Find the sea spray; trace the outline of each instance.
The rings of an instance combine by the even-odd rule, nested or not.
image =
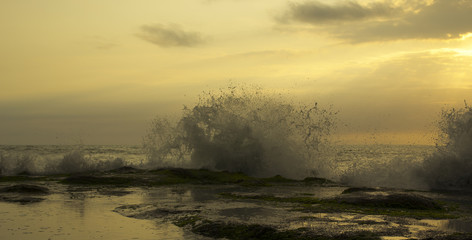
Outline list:
[[[422,166],[424,158],[431,151],[431,147],[423,146],[410,146],[369,145],[361,147],[362,152],[356,153],[359,156],[352,159],[337,166],[336,172],[338,173],[340,182],[348,185],[355,186],[383,187],[387,187],[417,189],[426,189],[427,187],[423,180],[417,174],[418,169]],[[368,151],[372,154],[367,154]]]
[[[49,173],[79,173],[88,172],[109,170],[114,169],[125,166],[125,161],[121,158],[117,158],[109,159],[105,161],[98,161],[93,159],[91,155],[86,154],[84,150],[74,150],[66,154],[57,161],[49,161],[46,168]]]
[[[0,175],[16,175],[21,174],[34,175],[57,174],[79,173],[95,171],[101,171],[113,169],[125,166],[133,166],[137,167],[142,166],[137,162],[132,163],[116,156],[103,156],[96,153],[100,150],[101,146],[91,147],[86,147],[78,145],[74,146],[46,146],[2,146],[0,153]],[[111,149],[111,147],[106,148]]]
[[[309,105],[295,104],[280,94],[269,92],[257,87],[232,86],[218,91],[203,92],[194,107],[184,107],[181,118],[175,121],[160,117],[155,118],[144,140],[144,147],[149,161],[149,165],[155,167],[178,167],[203,168],[241,172],[255,176],[272,176],[278,174],[293,178],[300,178],[312,175],[323,176],[329,172],[330,165],[328,160],[324,156],[328,145],[330,133],[334,126],[336,113],[329,108],[320,108],[316,102]]]
[[[441,118],[439,125],[440,134],[438,140],[435,153],[425,159],[422,169],[417,172],[426,182],[432,188],[472,188],[472,107],[465,102],[465,107],[458,109],[454,108],[442,111]]]
[[[403,151],[395,154],[395,156],[389,159],[371,159],[360,161],[353,161],[349,167],[343,169],[343,171],[340,175],[340,180],[344,183],[351,185],[366,186],[377,186],[422,189],[457,189],[472,188],[472,108],[466,103],[464,107],[459,109],[453,108],[443,110],[437,125],[439,134],[435,148],[431,151],[426,148],[424,150],[424,154],[408,154],[408,146],[402,146]],[[374,145],[369,148],[374,149],[378,147]],[[377,157],[381,158],[381,153]],[[384,147],[382,151],[386,151]]]
[[[37,154],[23,153],[12,154],[10,153],[0,152],[0,175],[5,175],[28,174],[36,174],[44,172],[44,162]]]

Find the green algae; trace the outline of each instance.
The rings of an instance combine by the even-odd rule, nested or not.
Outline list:
[[[328,179],[315,177],[307,177],[301,181],[308,185],[317,185],[332,184],[336,184],[336,183]]]
[[[109,185],[124,186],[128,186],[139,185],[144,182],[137,178],[130,177],[112,176],[104,176],[82,175],[78,175],[76,176],[71,176],[66,178],[61,181],[61,183],[68,184],[94,185]]]
[[[0,176],[0,182],[16,182],[35,181],[46,181],[50,179],[49,177],[45,176],[39,176],[21,175],[16,175],[14,176]]]
[[[230,172],[224,171],[220,172],[216,171],[212,171],[205,169],[193,169],[171,168],[167,168],[163,169],[158,169],[150,172],[154,174],[167,177],[168,180],[172,180],[179,183],[209,184],[213,184],[217,183],[224,184],[235,184],[242,183],[245,181],[255,179],[239,172]]]
[[[235,184],[246,187],[256,187],[289,184],[302,184],[305,182],[285,178],[279,175],[269,178],[261,178],[251,177],[239,172],[213,171],[205,169],[163,168],[149,171],[136,169],[128,167],[104,172],[98,172],[86,174],[69,176],[59,181],[65,184],[115,185],[120,186],[124,185],[135,186],[160,186],[165,185],[188,184],[204,185],[215,184]]]
[[[192,227],[196,225],[197,223],[198,222],[202,220],[202,219],[200,216],[196,215],[194,216],[187,216],[181,217],[173,221],[173,224],[179,227],[192,226]]]
[[[50,193],[48,188],[34,185],[24,184],[18,184],[16,185],[0,188],[0,193],[14,193],[25,194],[29,194],[46,195]]]
[[[412,206],[410,201],[402,201],[398,198],[394,198],[391,202],[387,202],[383,204],[372,204],[368,202],[363,204],[362,202],[356,203],[348,203],[341,201],[338,199],[319,199],[311,197],[278,197],[271,195],[240,195],[232,193],[220,193],[219,195],[225,198],[237,200],[255,200],[271,202],[286,203],[292,203],[297,205],[291,209],[295,211],[307,212],[326,213],[341,212],[356,213],[370,215],[383,215],[399,217],[408,217],[418,219],[423,219],[427,218],[436,219],[448,219],[457,218],[458,216],[452,213],[453,207],[447,206],[443,203],[435,201],[433,205],[423,206]]]
[[[295,203],[300,204],[317,204],[321,202],[319,199],[311,197],[278,197],[271,195],[241,195],[230,193],[220,193],[219,195],[225,198],[236,199],[257,200],[273,202]]]
[[[380,207],[362,206],[342,203],[326,201],[322,201],[322,203],[318,205],[300,205],[292,209],[296,211],[315,213],[355,213],[367,215],[381,215],[397,217],[405,217],[417,219],[451,219],[458,218],[458,216],[450,211],[443,209],[421,210],[402,208],[390,208]]]
[[[298,182],[295,180],[286,178],[280,175],[277,175],[269,178],[267,178],[261,179],[264,181],[268,183],[291,183]]]
[[[38,196],[38,195],[42,196],[50,194],[50,192],[48,188],[40,186],[27,184],[19,184],[10,186],[0,188],[0,201],[16,203],[24,204],[37,203],[46,199]]]
[[[174,224],[180,227],[187,227],[194,233],[204,236],[214,238],[223,238],[233,240],[244,240],[248,239],[269,240],[293,240],[307,240],[311,239],[318,240],[325,240],[332,239],[336,240],[340,239],[353,240],[375,240],[380,239],[380,237],[368,232],[362,231],[329,236],[317,233],[307,228],[301,228],[289,230],[279,230],[271,226],[259,224],[249,224],[233,222],[213,221],[202,219],[198,216],[193,216],[191,217],[184,217],[177,220]]]
[[[351,187],[346,189],[340,194],[346,194],[358,192],[375,192],[380,191],[379,189],[367,187]]]
[[[220,184],[224,185],[229,184],[233,184],[245,187],[264,187],[286,185],[306,185],[307,181],[311,184],[321,184],[329,182],[329,180],[324,179],[307,180],[307,179],[301,181],[285,178],[279,175],[268,178],[262,178],[252,177],[240,172],[216,171],[205,169],[164,168],[152,170],[137,169],[128,166],[108,171],[90,172],[79,173],[71,175],[65,174],[58,174],[39,176],[24,175],[8,176],[0,176],[0,182],[46,181],[56,181],[65,184],[97,185],[122,186],[156,186],[186,184],[205,185],[215,184],[216,185]]]

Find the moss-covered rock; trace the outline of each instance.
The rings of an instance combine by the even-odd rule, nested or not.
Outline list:
[[[159,169],[152,171],[153,174],[165,176],[171,179],[179,180],[183,183],[208,184],[213,184],[217,183],[226,184],[234,184],[241,183],[245,181],[254,179],[242,173],[237,173],[224,171],[220,172],[216,171],[212,171],[205,169],[194,169],[172,168],[165,168],[163,169]]]
[[[49,189],[44,187],[34,185],[24,184],[17,184],[19,185],[7,186],[9,187],[0,188],[0,193],[13,193],[28,194],[41,195],[45,195],[49,194]]]
[[[375,192],[382,191],[378,188],[364,187],[351,187],[346,189],[341,193],[343,194],[347,194],[357,192]]]
[[[303,182],[306,184],[312,185],[327,184],[334,184],[336,183],[332,181],[324,178],[312,177],[307,177],[303,179]]]
[[[316,198],[310,197],[301,196],[297,197],[278,197],[271,195],[240,195],[232,193],[220,193],[220,196],[225,198],[234,199],[258,200],[264,201],[277,202],[291,203],[304,204],[316,204],[320,203],[320,200]]]
[[[219,195],[225,198],[244,201],[251,200],[263,201],[279,203],[293,203],[293,211],[324,213],[343,212],[358,213],[372,215],[384,215],[400,217],[409,217],[419,219],[427,218],[440,219],[456,218],[457,216],[450,213],[450,209],[446,208],[440,203],[429,198],[419,195],[407,193],[392,193],[388,194],[384,192],[377,192],[371,195],[366,193],[357,192],[349,194],[342,194],[336,198],[326,199],[321,199],[305,196],[279,197],[271,195],[237,194],[233,193],[220,193]]]
[[[214,221],[204,220],[197,224],[193,221],[191,228],[191,232],[205,236],[215,238],[224,238],[232,240],[245,240],[249,239],[266,240],[323,240],[333,239],[335,240],[339,239],[352,240],[356,239],[361,240],[372,240],[380,239],[380,237],[374,234],[366,232],[341,233],[338,235],[332,235],[328,236],[319,234],[307,228],[301,228],[290,230],[279,230],[271,226],[258,224],[249,224],[230,222]]]
[[[124,166],[119,168],[108,171],[114,173],[131,174],[139,173],[143,173],[147,170],[138,169],[133,167],[128,166]]]
[[[50,193],[49,189],[44,187],[34,185],[22,184],[15,185],[1,188],[0,189],[0,201],[11,202],[23,204],[35,203],[40,202],[45,199],[37,196],[42,196],[47,195]]]
[[[335,199],[340,203],[347,203],[347,204],[363,206],[385,208],[401,208],[405,209],[428,210],[438,210],[443,209],[441,205],[432,199],[419,195],[411,193],[394,193],[378,192],[373,194],[365,191],[357,191],[347,194],[343,194]]]
[[[141,185],[145,183],[143,180],[136,178],[132,177],[112,176],[103,176],[81,175],[77,175],[75,176],[71,176],[64,179],[60,182],[67,184],[72,184],[95,185],[116,185],[121,186],[125,185],[128,186]]]

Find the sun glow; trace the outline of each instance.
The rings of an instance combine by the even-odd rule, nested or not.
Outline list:
[[[459,56],[472,56],[472,49],[455,49],[453,50],[458,53],[456,54]]]
[[[460,34],[461,40],[466,40],[472,37],[472,33],[468,32],[470,33],[464,34]]]
[[[433,54],[450,53],[455,53],[454,55],[459,57],[462,56],[472,56],[472,48],[442,48],[440,49],[430,50],[429,52]]]

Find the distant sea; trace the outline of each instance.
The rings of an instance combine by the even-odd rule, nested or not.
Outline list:
[[[147,160],[143,148],[139,145],[0,145],[0,170],[3,175],[12,175],[24,172],[35,174],[53,173],[59,171],[78,171],[82,169],[87,170],[107,170],[108,168],[119,167],[125,165],[137,167],[144,166]],[[337,175],[358,173],[370,168],[381,168],[381,166],[387,166],[391,167],[393,162],[404,163],[406,168],[412,164],[421,162],[435,150],[435,146],[407,145],[338,145],[333,147],[333,153],[325,157],[329,157],[333,170]]]

